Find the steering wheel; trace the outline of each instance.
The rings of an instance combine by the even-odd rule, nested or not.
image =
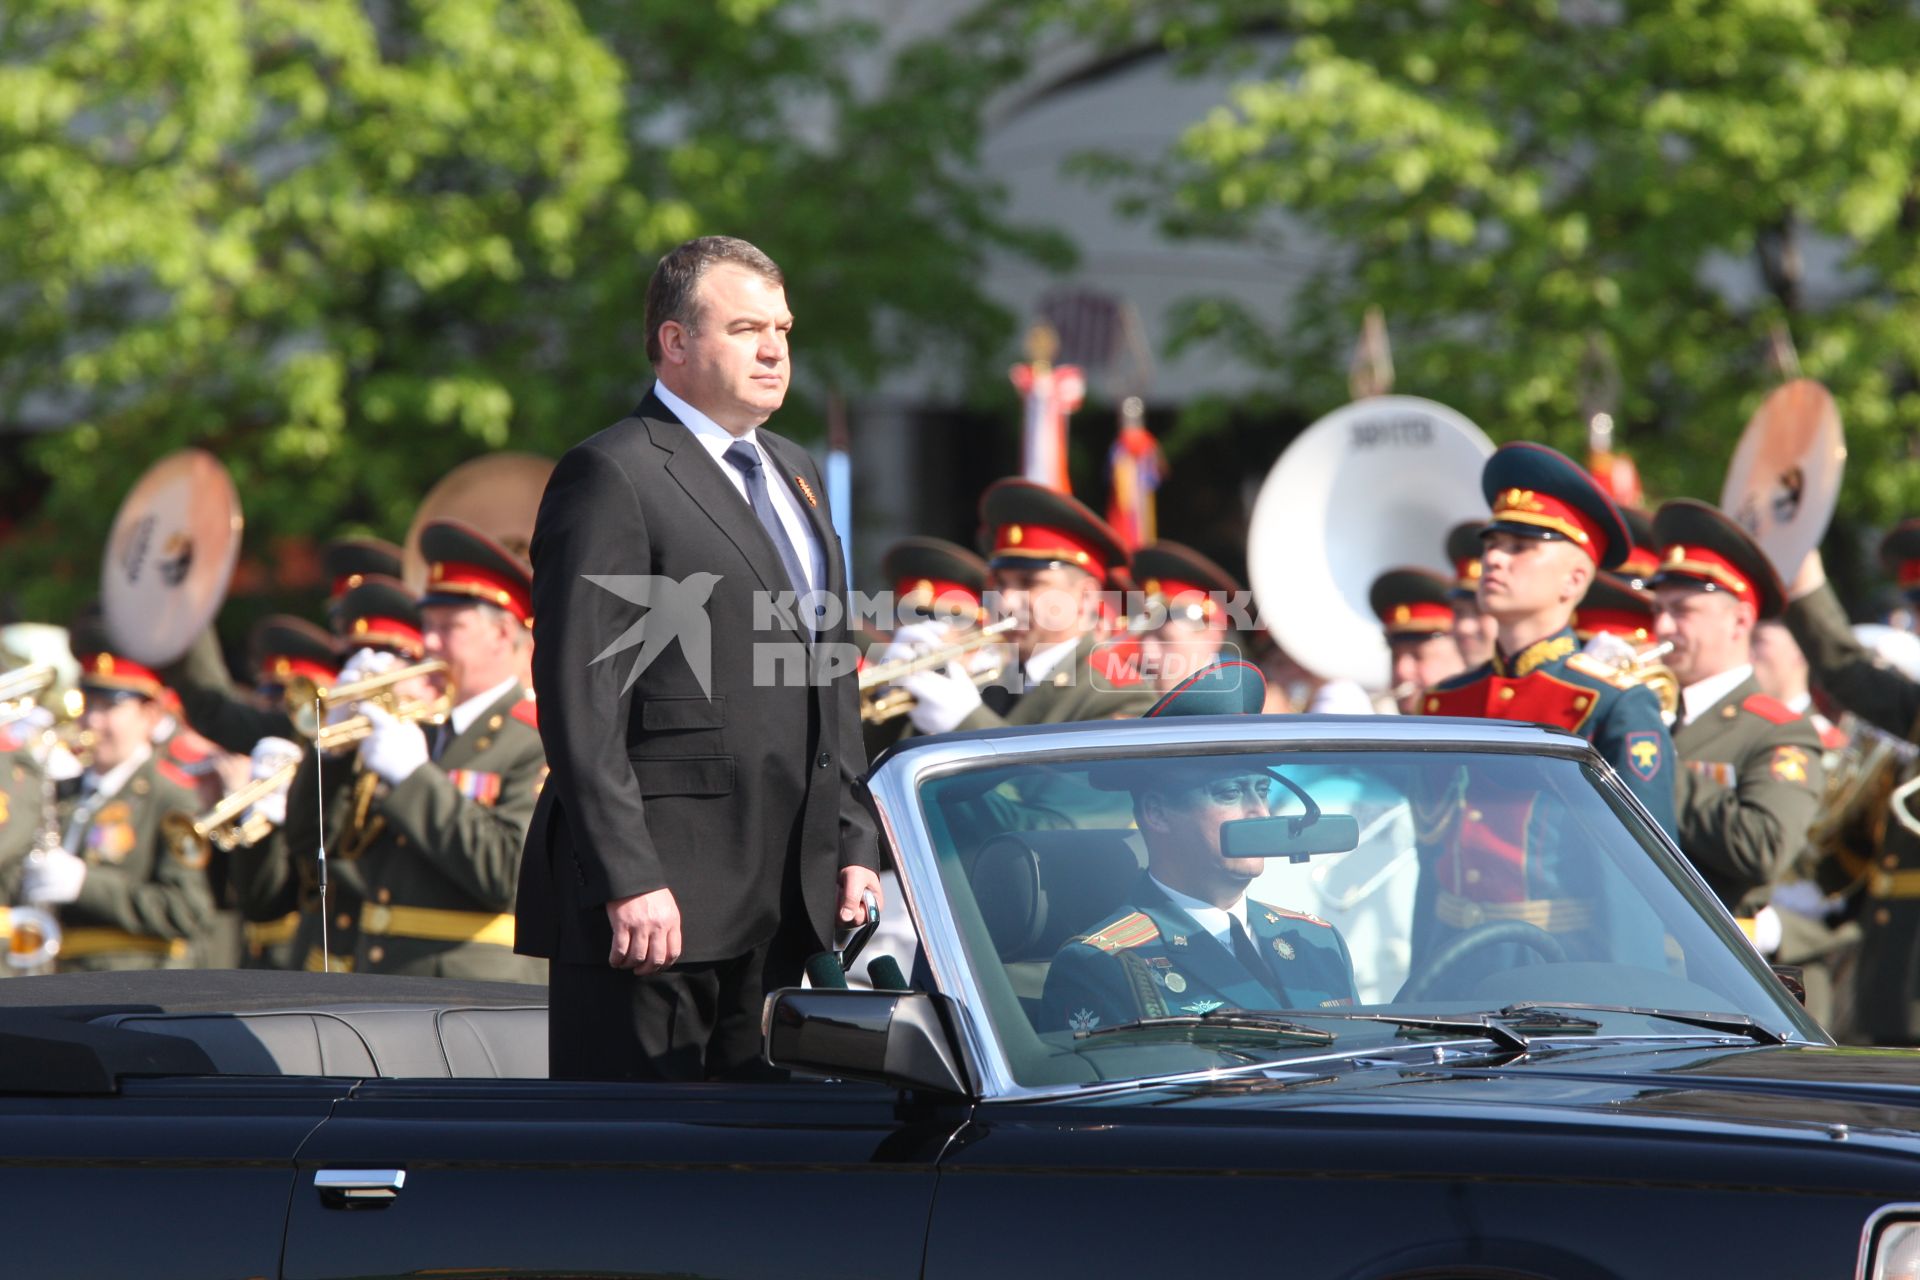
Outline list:
[[[1563,963],[1567,958],[1561,943],[1550,933],[1525,921],[1509,920],[1484,923],[1460,933],[1434,953],[1421,970],[1407,981],[1393,999],[1396,1003],[1427,998],[1462,966],[1466,959],[1488,948],[1503,944],[1517,944],[1532,951],[1548,963]]]

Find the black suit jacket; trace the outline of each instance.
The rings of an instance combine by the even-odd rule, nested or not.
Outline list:
[[[866,768],[852,672],[825,683],[798,681],[768,658],[804,656],[813,640],[797,626],[755,628],[754,595],[789,589],[779,555],[735,485],[691,432],[651,393],[632,415],[574,447],[560,460],[545,490],[532,541],[536,689],[550,774],[528,835],[518,894],[516,946],[524,953],[580,963],[604,962],[612,944],[604,903],[667,886],[681,909],[685,963],[737,957],[773,936],[785,901],[799,901],[823,945],[831,936],[841,866],[878,866],[874,826],[853,787]],[[706,604],[712,652],[708,698],[677,639],[656,655],[623,691],[640,646],[595,661],[643,616],[643,608],[588,580],[586,575],[652,575],[683,582],[700,574],[718,575]],[[825,552],[826,590],[845,601],[844,557],[828,516],[820,476],[806,451],[762,427],[757,436],[773,463],[767,482],[790,487]],[[845,646],[848,636],[844,615],[817,638],[822,646]]]

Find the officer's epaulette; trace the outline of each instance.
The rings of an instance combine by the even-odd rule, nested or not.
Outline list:
[[[1799,713],[1795,712],[1779,701],[1763,693],[1756,693],[1744,699],[1741,705],[1742,709],[1754,714],[1773,724],[1785,724],[1799,718]]]
[[[1145,944],[1160,937],[1157,926],[1150,917],[1140,912],[1133,912],[1110,925],[1075,941],[1109,954]]]
[[[1249,908],[1257,908],[1267,913],[1270,922],[1275,922],[1272,917],[1278,917],[1306,922],[1325,928],[1333,928],[1329,922],[1311,914],[1295,911],[1248,898]]]
[[[1630,674],[1614,664],[1585,653],[1574,653],[1565,660],[1566,669],[1616,688],[1625,689],[1633,687],[1635,683]]]
[[[513,718],[522,722],[537,730],[538,726],[538,714],[537,703],[532,696],[528,695],[517,702],[512,709],[511,714]]]

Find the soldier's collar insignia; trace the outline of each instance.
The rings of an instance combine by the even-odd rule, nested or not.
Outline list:
[[[1173,935],[1172,940],[1172,945],[1179,947],[1184,947],[1188,945],[1188,941],[1186,935]]]
[[[1271,924],[1276,924],[1280,922],[1280,917],[1269,910],[1265,915],[1266,921]]]
[[[1577,642],[1571,631],[1564,631],[1535,643],[1514,657],[1509,664],[1496,648],[1493,659],[1495,673],[1516,678],[1525,677],[1545,664],[1565,658],[1576,650]],[[1504,670],[1510,664],[1512,671]]]

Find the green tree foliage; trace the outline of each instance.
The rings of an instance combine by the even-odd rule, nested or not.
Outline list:
[[[1791,330],[1805,374],[1824,380],[1840,400],[1851,449],[1842,518],[1881,523],[1920,505],[1920,184],[1920,18],[1909,7],[1840,0],[1519,0],[1401,5],[1344,0],[1062,0],[1035,17],[1120,45],[1159,50],[1230,87],[1164,157],[1091,156],[1086,167],[1120,183],[1125,201],[1175,234],[1262,244],[1291,235],[1328,250],[1279,335],[1228,302],[1197,297],[1183,308],[1185,338],[1224,342],[1276,374],[1289,399],[1318,410],[1344,401],[1347,359],[1366,305],[1381,304],[1392,328],[1398,389],[1451,402],[1500,438],[1533,438],[1574,452],[1584,448],[1583,412],[1598,386],[1617,377],[1618,443],[1635,454],[1653,496],[1715,496],[1740,427],[1779,377],[1766,358],[1776,325]]]
[[[265,553],[277,535],[369,531],[398,538],[425,488],[459,460],[508,446],[553,454],[623,413],[646,383],[640,321],[645,281],[660,250],[690,235],[724,231],[757,239],[788,267],[802,392],[858,386],[909,356],[938,349],[955,370],[984,359],[1012,325],[974,286],[984,254],[999,249],[1058,257],[1056,242],[1002,225],[998,194],[971,172],[979,104],[1018,64],[1014,48],[991,37],[882,48],[880,30],[779,0],[662,5],[576,0],[17,0],[0,11],[0,406],[6,421],[57,425],[33,449],[53,486],[9,557],[7,576],[31,611],[54,618],[91,590],[100,546],[118,498],[153,459],[189,443],[211,448],[233,471],[247,512],[249,550]],[[783,426],[810,425],[805,393]]]

